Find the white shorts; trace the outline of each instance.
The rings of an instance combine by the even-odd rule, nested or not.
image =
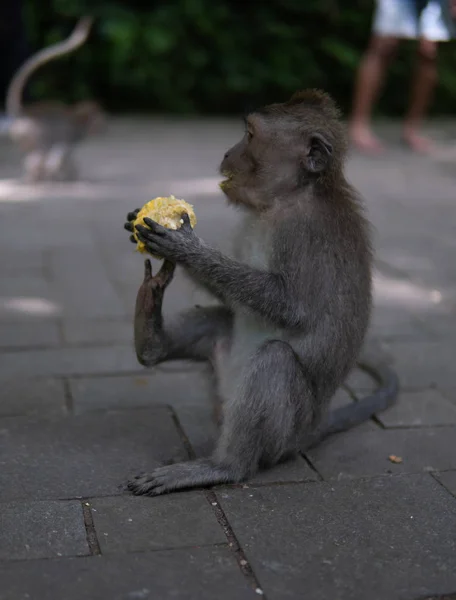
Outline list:
[[[410,39],[424,38],[434,42],[448,41],[454,37],[454,24],[448,12],[443,10],[444,3],[440,0],[429,0],[421,12],[419,10],[417,0],[377,0],[373,24],[373,31],[376,35]],[[448,0],[444,0],[447,4]]]

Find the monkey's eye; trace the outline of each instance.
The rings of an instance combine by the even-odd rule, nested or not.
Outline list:
[[[250,142],[253,138],[253,133],[250,131],[248,129],[246,133],[248,142]]]

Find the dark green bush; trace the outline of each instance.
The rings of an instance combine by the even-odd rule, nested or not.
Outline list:
[[[109,110],[187,113],[228,113],[240,111],[251,105],[285,98],[295,90],[304,87],[321,87],[333,94],[344,110],[349,109],[355,71],[370,35],[373,0],[353,0],[349,3],[333,0],[270,0],[266,2],[243,0],[176,0],[148,2],[140,0],[39,0],[26,0],[26,23],[32,48],[36,49],[65,37],[74,25],[76,18],[86,12],[96,15],[97,19],[89,42],[72,56],[43,68],[33,80],[34,97],[74,100],[90,96],[98,98]],[[413,43],[405,43],[391,71],[389,81],[381,102],[382,112],[393,114],[403,111],[407,100],[413,53]],[[435,112],[446,113],[454,111],[456,96],[456,45],[443,43],[441,51],[441,79],[434,107]]]

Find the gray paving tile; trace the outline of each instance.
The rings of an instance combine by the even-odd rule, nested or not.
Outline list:
[[[456,520],[456,501],[429,475],[410,476],[386,477],[349,483],[319,483],[230,490],[216,493],[220,503],[268,598],[277,600],[307,597],[317,600],[332,598],[344,600],[401,600],[445,592],[456,588],[456,539],[453,528],[448,525]]]
[[[343,388],[339,388],[334,396],[331,400],[330,409],[337,409],[352,403],[353,399],[347,391],[347,390]]]
[[[89,320],[64,320],[62,325],[64,340],[70,344],[104,344],[119,343],[133,344],[133,320],[112,320],[93,319]]]
[[[82,509],[80,502],[75,501],[59,502],[52,501],[48,502],[7,503],[1,505],[0,515],[0,561],[6,560],[50,558],[60,556],[77,556],[89,554]]]
[[[271,469],[261,472],[253,478],[247,481],[246,484],[261,484],[291,482],[312,481],[318,481],[321,479],[318,475],[309,465],[303,457],[299,456],[297,458],[278,465]]]
[[[231,552],[227,549],[206,547],[130,554],[130,555],[86,557],[0,564],[0,600],[55,600],[61,598],[67,600],[105,600],[163,600],[167,599],[184,600],[230,600],[237,599],[242,600],[259,598],[253,589],[248,586],[239,569]]]
[[[33,320],[54,319],[61,314],[62,307],[56,298],[51,286],[42,274],[34,273],[32,274],[16,273],[2,276],[0,283],[0,321],[15,322],[25,320]]]
[[[104,377],[76,379],[71,380],[70,384],[74,400],[75,411],[80,413],[92,410],[115,408],[128,408],[138,406],[149,406],[159,404],[168,404],[173,406],[206,405],[210,404],[210,387],[204,375],[200,371],[192,372],[188,371],[168,373],[154,369],[148,369],[135,376]]]
[[[81,317],[103,318],[116,317],[125,317],[125,311],[114,287],[107,276],[106,270],[96,250],[89,246],[76,252],[71,248],[63,247],[49,252],[50,260],[50,271],[54,282],[53,287],[55,295],[62,307],[63,314],[74,318]]]
[[[216,423],[215,414],[213,409],[209,404],[208,406],[186,405],[175,406],[175,411],[180,424],[191,446],[196,457],[205,457],[210,455],[214,448],[218,435],[218,429]]]
[[[452,341],[456,341],[456,321],[453,314],[432,314],[426,316],[426,318],[423,322],[423,326],[433,335],[444,340],[446,339]]]
[[[60,343],[59,332],[57,324],[52,322],[40,321],[39,322],[23,323],[24,322],[12,323],[5,323],[0,322],[0,348],[15,348],[41,346],[55,346]]]
[[[63,376],[119,373],[136,371],[141,372],[145,370],[138,362],[131,346],[118,346],[80,347],[74,347],[7,352],[1,353],[0,368],[0,380],[9,379],[17,377],[38,377]]]
[[[358,368],[354,368],[350,373],[345,382],[345,385],[354,393],[359,397],[366,395],[370,393],[375,390],[378,386],[377,382],[365,371]]]
[[[456,497],[456,470],[448,471],[436,473],[434,475],[438,481],[440,481],[448,490],[451,493]]]
[[[366,424],[345,433],[334,435],[306,454],[325,480],[336,480],[383,475],[387,473],[414,473],[435,470],[435,471],[456,468],[456,454],[455,449],[456,427],[445,427],[383,430],[370,424]],[[402,458],[403,463],[395,464],[389,460],[390,455]]]
[[[399,377],[402,388],[428,388],[436,385],[444,387],[456,387],[456,372],[454,368],[454,344],[450,342],[428,342],[417,341],[413,342],[389,342],[385,343],[386,348],[392,355],[394,359],[394,367]]]
[[[11,227],[7,222],[2,227],[2,244],[9,247],[10,249],[20,246],[21,251],[25,251],[31,254],[37,251],[41,251],[48,248],[55,248],[59,249],[71,246],[77,248],[77,251],[82,251],[93,243],[93,237],[86,227],[76,226],[74,222],[70,224],[68,220],[59,222],[65,226],[59,227],[58,223],[59,218],[54,209],[52,219],[47,220],[43,218],[33,210],[32,210],[22,217],[21,222],[22,227],[27,228],[27,236],[21,237],[20,243],[17,238],[17,231],[16,222],[11,223]],[[46,201],[45,195],[43,193],[43,201]]]
[[[183,460],[187,457],[168,410],[165,406],[156,408],[85,415],[62,419],[6,418],[0,422],[0,469],[2,480],[8,483],[0,487],[0,501],[32,498],[39,499],[52,499],[121,494],[128,478],[140,472],[150,470],[168,460]]]
[[[44,259],[43,252],[38,251],[34,252],[31,252],[15,248],[14,252],[11,252],[11,248],[0,243],[0,273],[4,276],[7,274],[11,276],[17,275],[20,272],[24,273],[36,271],[39,273],[44,267]]]
[[[0,416],[41,415],[62,415],[66,413],[65,391],[63,381],[54,379],[34,379],[26,380],[18,378],[12,380],[2,381],[0,385]]]
[[[389,307],[376,307],[373,311],[371,319],[370,332],[373,336],[380,338],[426,338],[428,334],[420,322],[410,311],[405,308],[396,308],[391,306]]]
[[[456,407],[449,401],[437,390],[430,389],[421,391],[400,393],[398,401],[393,407],[378,415],[378,418],[385,427],[414,427],[425,426],[456,425]]]
[[[222,528],[218,523],[214,513],[203,492],[184,492],[179,494],[153,498],[120,497],[112,498],[101,498],[90,500],[91,509],[102,553],[125,553],[129,552],[228,543]]]

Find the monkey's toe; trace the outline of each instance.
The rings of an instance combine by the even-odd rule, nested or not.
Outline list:
[[[159,487],[161,487],[158,481],[156,481],[153,475],[143,475],[141,476],[137,476],[132,480],[128,482],[127,486],[130,491],[135,495],[143,495],[154,496],[164,492],[166,490],[158,490]]]

